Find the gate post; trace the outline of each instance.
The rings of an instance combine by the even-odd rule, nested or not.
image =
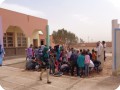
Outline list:
[[[46,44],[48,48],[50,46],[50,42],[49,29],[49,25],[47,25],[46,28],[46,34],[47,32],[46,37]]]
[[[3,46],[1,47],[5,47],[3,45],[3,34],[2,21],[2,17],[0,15],[0,44]]]
[[[119,75],[120,73],[120,30],[119,25],[117,20],[112,20],[112,56],[113,54],[112,58],[113,56],[112,60],[113,58],[112,67],[112,74],[115,75]]]

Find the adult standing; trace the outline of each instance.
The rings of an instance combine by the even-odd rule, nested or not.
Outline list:
[[[2,63],[4,55],[5,54],[4,49],[0,43],[0,66],[2,66]]]
[[[104,62],[106,59],[106,42],[104,41],[102,41],[104,52]]]
[[[101,71],[102,69],[103,71],[104,59],[104,51],[103,46],[100,41],[98,42],[97,43],[97,60],[101,62],[101,65],[99,66]]]

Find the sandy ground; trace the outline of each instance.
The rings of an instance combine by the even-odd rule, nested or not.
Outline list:
[[[90,77],[94,77],[105,76],[111,76],[112,74],[112,56],[107,56],[107,58],[105,62],[104,63],[104,67],[103,71],[99,73],[95,72],[91,72],[90,75]],[[21,69],[25,69],[25,62],[21,62],[23,63],[12,64],[14,65],[8,65],[11,67],[20,68]]]
[[[18,68],[23,69],[25,69],[25,62],[23,62],[19,63],[10,65],[7,66]]]
[[[97,76],[95,77],[100,76],[111,76],[112,74],[112,56],[107,56],[107,58],[105,62],[104,61],[104,66],[103,71],[99,73],[93,72],[89,75],[92,77],[93,77]]]

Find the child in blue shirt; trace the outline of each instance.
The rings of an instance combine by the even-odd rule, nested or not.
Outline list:
[[[85,57],[83,51],[82,54],[79,55],[77,61],[78,66],[79,70],[79,76],[81,77],[83,74],[83,72],[85,64]]]

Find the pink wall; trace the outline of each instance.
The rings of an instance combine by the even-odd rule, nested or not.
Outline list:
[[[0,16],[0,43],[3,47],[3,36],[2,23],[2,18]]]
[[[3,32],[5,33],[7,29],[10,25],[14,26],[18,26],[22,29],[24,33],[27,37],[32,35],[32,33],[36,30],[41,30],[43,33],[45,37],[46,35],[46,25],[48,25],[48,21],[45,19],[40,18],[28,15],[23,14],[16,12],[0,8],[0,15],[2,18]]]

